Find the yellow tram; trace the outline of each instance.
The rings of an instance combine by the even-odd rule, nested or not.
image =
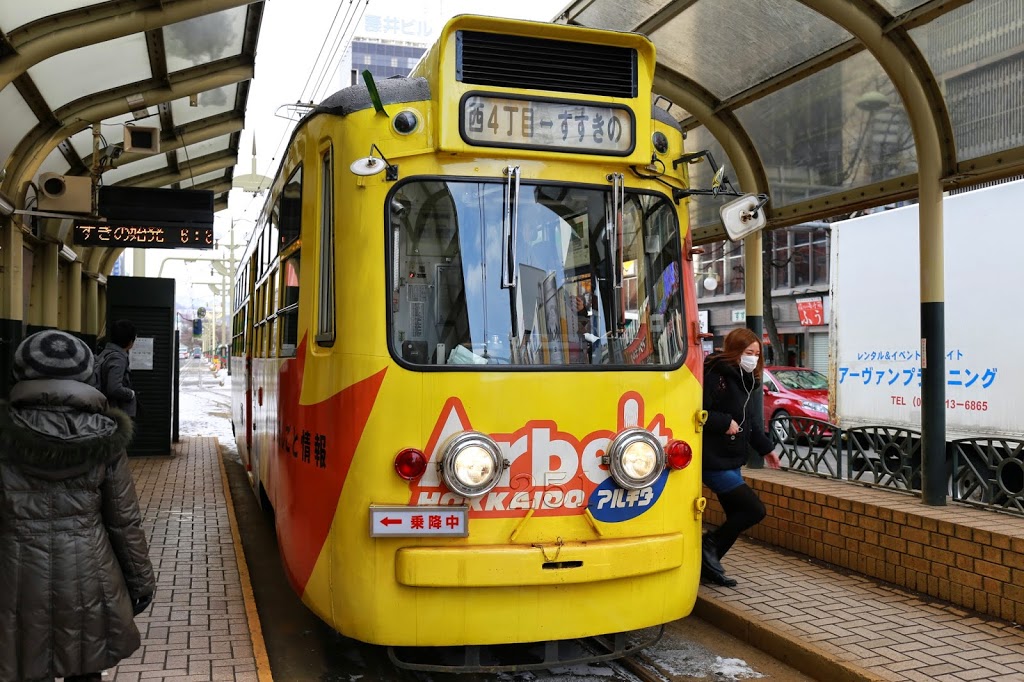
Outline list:
[[[655,49],[642,35],[462,15],[450,21],[412,75],[344,89],[309,111],[294,131],[235,284],[233,366],[237,368],[233,420],[254,490],[273,508],[285,572],[305,604],[340,633],[362,641],[396,647],[462,646],[562,640],[649,628],[690,614],[699,584],[702,498],[700,476],[701,351],[687,235],[686,170],[681,129],[664,110],[651,104]]]

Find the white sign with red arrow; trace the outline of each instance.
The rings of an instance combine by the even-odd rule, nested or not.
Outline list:
[[[370,506],[370,537],[389,536],[403,536],[408,537],[431,536],[464,537],[468,536],[468,507],[460,506]]]

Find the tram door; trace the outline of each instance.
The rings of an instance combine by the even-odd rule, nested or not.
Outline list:
[[[244,358],[244,405],[242,406],[243,414],[243,423],[245,447],[244,462],[247,470],[251,470],[251,458],[253,438],[252,437],[254,425],[252,403],[253,396],[252,385],[252,356],[247,352]]]

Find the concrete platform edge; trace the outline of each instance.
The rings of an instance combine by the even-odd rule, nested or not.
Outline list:
[[[694,615],[742,640],[801,672],[822,682],[884,682],[885,678],[880,677],[864,668],[851,663],[835,660],[832,655],[789,634],[779,631],[772,626],[722,602],[699,594],[693,611]]]

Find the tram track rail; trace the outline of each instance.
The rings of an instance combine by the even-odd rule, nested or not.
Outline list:
[[[613,659],[608,662],[611,667],[621,669],[643,682],[663,682],[674,679],[672,675],[662,669],[647,656],[641,650],[623,657]],[[591,649],[595,648],[599,651],[611,651],[605,637],[592,637],[579,640],[584,647]],[[663,633],[658,636],[659,642]]]

